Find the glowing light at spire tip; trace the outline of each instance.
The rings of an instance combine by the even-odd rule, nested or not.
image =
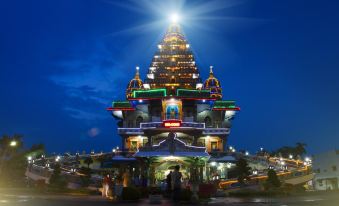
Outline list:
[[[172,15],[171,13],[170,20],[172,23],[177,23],[179,20],[179,15],[177,13],[173,13]]]

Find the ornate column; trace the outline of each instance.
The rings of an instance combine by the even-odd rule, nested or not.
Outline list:
[[[199,166],[199,181],[202,182],[203,182],[203,166]]]
[[[207,162],[205,164],[206,178],[209,183],[210,180],[210,169]]]
[[[152,141],[152,137],[151,136],[147,136],[148,141],[147,144],[150,148],[153,144]]]
[[[121,141],[122,141],[121,144],[121,151],[124,151],[125,150],[126,136],[122,136]]]
[[[149,173],[149,186],[153,186],[155,182],[155,169],[153,165],[152,164],[149,168],[150,172]]]
[[[193,136],[193,144],[191,145],[196,146],[197,146],[199,136]]]

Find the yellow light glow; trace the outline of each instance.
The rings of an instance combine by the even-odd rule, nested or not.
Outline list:
[[[10,142],[10,146],[13,147],[15,147],[17,144],[17,142],[13,140],[13,141]]]
[[[178,122],[165,122],[164,126],[167,127],[180,127],[180,123]]]

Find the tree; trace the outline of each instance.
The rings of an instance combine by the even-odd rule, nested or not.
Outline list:
[[[289,158],[290,155],[294,155],[292,156],[295,157],[302,156],[306,154],[306,145],[307,144],[298,142],[294,147],[290,146],[284,146],[280,148],[275,151],[272,152],[272,155],[275,156],[280,155],[285,158]]]
[[[93,162],[93,160],[91,156],[87,157],[86,157],[84,161],[85,165],[86,163],[89,169],[90,164],[94,163]]]
[[[16,134],[12,136],[4,135],[0,138],[0,182],[7,186],[16,182],[21,182],[23,178],[27,162],[24,158],[24,151],[21,150],[23,145],[22,139],[22,135]]]
[[[306,146],[308,146],[304,143],[297,142],[299,143],[296,143],[295,151],[295,155],[297,156],[299,156],[297,155],[302,156],[306,154]]]
[[[49,180],[49,183],[52,188],[62,189],[66,187],[67,183],[65,179],[61,174],[61,168],[60,164],[56,164],[55,166],[54,164],[54,169],[52,174]]]
[[[248,180],[250,179],[249,175],[251,174],[250,170],[252,169],[249,167],[246,159],[240,158],[236,163],[235,169],[237,176],[238,181],[241,185],[245,185],[245,180],[249,181]]]
[[[276,170],[270,169],[269,168],[267,175],[268,177],[264,185],[265,189],[266,190],[274,188],[279,188],[281,185],[281,183],[275,171]]]

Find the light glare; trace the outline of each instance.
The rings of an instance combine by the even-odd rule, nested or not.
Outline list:
[[[179,17],[178,14],[174,13],[170,16],[170,21],[173,23],[177,23],[179,21]]]

